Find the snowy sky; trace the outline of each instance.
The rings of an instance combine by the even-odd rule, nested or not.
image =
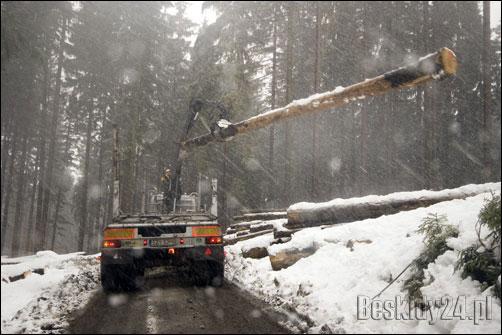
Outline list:
[[[203,23],[204,19],[206,19],[208,24],[214,22],[216,18],[216,13],[210,9],[202,11],[202,7],[203,1],[188,1],[189,5],[187,10],[187,14],[190,19],[194,22],[200,25]],[[491,1],[491,26],[494,27],[500,22],[501,14],[501,1]]]

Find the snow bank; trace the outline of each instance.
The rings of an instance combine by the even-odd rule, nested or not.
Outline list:
[[[439,203],[432,206],[382,217],[338,225],[323,229],[319,227],[304,229],[294,234],[288,243],[272,245],[268,247],[270,253],[294,247],[301,249],[315,244],[318,249],[315,253],[280,271],[272,271],[268,257],[260,259],[242,258],[242,250],[266,243],[269,237],[265,236],[240,242],[226,247],[226,277],[250,292],[283,310],[292,310],[299,319],[295,324],[302,330],[312,332],[385,333],[432,333],[457,332],[478,333],[489,332],[501,333],[500,299],[493,297],[491,307],[491,320],[482,320],[476,325],[473,320],[466,319],[438,320],[438,316],[445,306],[435,306],[431,310],[435,318],[400,320],[386,318],[361,320],[357,314],[358,297],[374,297],[414,259],[420,254],[424,247],[423,236],[416,232],[424,217],[431,213],[446,214],[450,224],[457,226],[459,230],[459,237],[447,241],[453,249],[440,257],[426,269],[426,283],[421,292],[429,299],[441,298],[447,295],[454,297],[462,295],[467,299],[467,315],[472,316],[472,301],[486,300],[490,292],[481,292],[479,283],[468,278],[462,279],[454,269],[459,251],[469,246],[476,241],[475,224],[485,199],[490,198],[490,193],[485,193],[470,198]],[[403,283],[410,273],[405,273],[380,296],[380,300],[394,300],[398,297],[406,298],[406,292],[402,291]]]
[[[97,287],[99,276],[99,263],[97,259],[97,255],[85,256],[81,253],[59,255],[51,251],[41,251],[35,255],[16,258],[10,258],[2,256],[1,274],[2,278],[1,289],[1,307],[2,333],[9,333],[20,332],[25,333],[62,332],[65,325],[64,315],[81,306],[90,297],[91,291]],[[10,282],[9,278],[40,268],[44,269],[44,274],[31,273],[25,278]]]

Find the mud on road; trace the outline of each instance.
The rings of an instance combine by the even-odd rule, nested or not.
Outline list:
[[[66,332],[73,333],[251,333],[291,333],[279,324],[280,321],[286,321],[286,317],[274,311],[271,307],[256,299],[229,282],[225,282],[223,286],[218,288],[208,287],[197,287],[192,284],[183,282],[176,276],[166,274],[147,279],[145,286],[141,291],[116,294],[106,294],[100,289],[91,299],[87,305],[70,317],[70,324]]]

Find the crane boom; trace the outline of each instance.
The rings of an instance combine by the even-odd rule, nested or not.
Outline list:
[[[181,142],[181,150],[185,152],[189,151],[196,147],[200,147],[215,141],[226,141],[237,135],[265,127],[277,121],[333,109],[347,104],[352,101],[363,99],[368,96],[374,96],[381,95],[393,90],[411,88],[435,79],[441,79],[455,74],[457,69],[457,60],[455,54],[449,48],[442,48],[437,51],[419,59],[416,63],[387,72],[374,78],[357,83],[345,88],[314,95],[301,100],[295,101],[285,106],[252,117],[237,123],[224,125],[217,128],[212,132]]]

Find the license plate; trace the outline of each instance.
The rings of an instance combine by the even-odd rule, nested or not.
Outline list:
[[[160,239],[150,240],[150,246],[155,247],[164,247],[176,245],[177,242],[176,239],[172,238],[168,239]]]

